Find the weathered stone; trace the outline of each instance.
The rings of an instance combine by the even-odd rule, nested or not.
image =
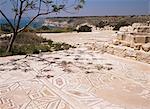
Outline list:
[[[136,53],[133,51],[135,50],[129,49],[128,48],[125,52],[125,57],[136,58]]]
[[[133,26],[131,27],[136,28],[142,26],[148,26],[148,23],[135,23],[131,25]]]
[[[134,37],[134,42],[137,43],[145,43],[146,41],[146,37],[144,36],[138,35]]]
[[[133,32],[133,27],[131,26],[123,26],[125,27],[122,27],[118,30],[121,32]]]
[[[150,33],[150,27],[148,26],[140,26],[137,28],[137,32],[142,33]]]
[[[124,46],[130,47],[130,42],[126,41],[121,41],[121,44]]]
[[[125,55],[125,53],[126,49],[118,46],[117,45],[114,49],[114,53],[113,51],[114,55],[122,57],[126,56]]]
[[[116,39],[114,39],[113,42],[114,45],[119,45],[120,43],[120,41]]]
[[[126,34],[125,39],[123,39],[127,42],[133,42],[133,36],[130,34]]]
[[[134,50],[140,50],[142,45],[141,43],[135,43],[134,46]]]
[[[147,52],[150,51],[150,43],[149,43],[142,45],[142,49]]]
[[[117,46],[109,44],[104,44],[108,46],[104,48],[106,49],[103,48],[102,50],[104,49],[106,53],[107,53],[121,57],[132,59],[147,63],[149,63],[150,65],[150,52],[146,52],[143,50],[141,50],[143,46],[141,45],[143,44],[138,43],[138,44],[137,43],[133,44],[134,45],[134,49],[130,48],[123,46],[125,47],[121,46]]]
[[[133,41],[130,43],[130,48],[134,48],[135,44]]]
[[[107,48],[107,53],[114,54],[114,47],[110,46],[108,47]]]
[[[150,43],[150,33],[149,36],[146,37],[146,41],[144,42],[149,43]]]
[[[150,53],[145,52],[141,51],[137,51],[136,54],[136,59],[139,61],[145,62],[149,64],[150,64]]]
[[[136,49],[134,50],[140,50],[142,45],[148,43],[150,43],[150,27],[149,23],[136,23],[131,26],[121,27],[119,32],[117,32],[116,39],[118,40],[114,40],[113,43],[115,45],[123,44],[121,45],[129,47]],[[146,47],[143,48],[144,51],[148,51],[147,48],[147,46],[145,45]]]

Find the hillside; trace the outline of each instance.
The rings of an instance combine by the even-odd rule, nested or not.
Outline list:
[[[68,22],[69,25],[74,27],[75,26],[79,24],[85,23],[89,23],[93,25],[98,26],[99,23],[100,25],[102,21],[104,25],[108,25],[113,26],[117,24],[117,23],[121,21],[125,21],[130,24],[134,23],[141,22],[141,23],[146,22],[150,20],[150,16],[146,16],[142,15],[144,16],[89,16],[73,17],[49,17],[45,19],[48,20],[46,19],[56,22],[56,21],[59,22],[64,22],[64,21]]]

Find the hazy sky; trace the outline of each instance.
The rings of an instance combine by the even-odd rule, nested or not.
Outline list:
[[[54,16],[96,16],[113,15],[145,15],[150,14],[150,0],[86,0],[86,3],[83,9],[78,13],[74,14],[64,13],[64,12],[60,14],[55,15],[57,14],[51,15]],[[8,5],[4,7],[3,8],[7,14],[7,15],[11,15],[12,14],[8,11],[7,10],[10,6]],[[69,1],[74,1],[72,0],[71,0]],[[0,8],[2,8],[1,6]],[[32,14],[31,12],[30,14]]]
[[[84,8],[80,13],[82,15],[90,15],[88,14],[93,15],[134,15],[149,14],[150,2],[150,0],[87,0],[87,2]]]

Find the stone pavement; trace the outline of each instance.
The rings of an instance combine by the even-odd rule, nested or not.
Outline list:
[[[37,55],[21,56],[14,56],[10,57],[0,58],[0,109],[150,109],[150,65],[148,64],[138,62],[116,57],[108,54],[102,54],[98,52],[90,50],[80,47],[82,48],[71,49],[67,51],[59,51],[51,53],[46,53]]]

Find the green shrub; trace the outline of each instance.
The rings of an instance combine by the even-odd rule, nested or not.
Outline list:
[[[49,46],[40,44],[41,45],[36,45],[30,44],[32,45],[18,45],[20,46],[17,45],[13,46],[12,50],[11,51],[12,55],[20,55],[33,54],[39,54],[41,52],[49,52],[50,51],[50,47]]]
[[[90,27],[86,25],[82,26],[76,31],[79,32],[92,32],[92,27]]]
[[[52,40],[48,40],[48,45],[51,47],[53,45],[53,41]]]
[[[1,24],[1,31],[3,31],[5,33],[9,33],[13,32],[13,31],[10,25],[6,23],[7,24]]]
[[[43,26],[39,29],[44,30],[49,30],[49,27],[45,26]]]
[[[36,30],[37,33],[59,33],[72,32],[74,30],[71,28],[48,28],[47,26],[43,26],[45,27],[42,27]]]
[[[118,22],[115,26],[113,30],[119,30],[121,27],[130,25],[127,21],[123,20],[122,20]]]
[[[11,51],[12,55],[22,55],[31,54],[35,51],[33,50],[37,50],[35,49],[35,45],[17,45],[13,46],[13,47]]]
[[[38,44],[42,43],[46,41],[46,39],[36,35],[36,33],[26,32],[25,32],[18,34],[18,35],[15,40],[15,43],[20,44]]]
[[[64,50],[68,50],[70,48],[74,48],[74,47],[68,44],[64,43],[62,43],[62,47]]]
[[[64,50],[62,46],[62,43],[57,42],[52,45],[54,46],[52,46],[55,51]]]
[[[41,45],[43,44],[36,46],[38,51],[43,52],[47,52],[51,51],[51,47],[47,45]]]
[[[53,50],[57,51],[62,50],[68,50],[70,48],[75,48],[75,47],[65,43],[56,42],[54,43],[50,46],[54,49]]]
[[[102,21],[101,21],[95,25],[97,26],[95,27],[104,28],[106,25],[106,23]]]
[[[1,48],[0,49],[0,56],[5,56],[5,49]]]
[[[0,30],[0,35],[4,34],[3,33],[1,29]]]
[[[8,43],[9,39],[8,37],[6,38],[1,38],[0,40],[3,41],[3,43],[0,44],[0,56],[17,55],[35,54],[39,54],[41,52],[51,52],[53,49],[53,51],[66,50],[73,47],[73,46],[70,45],[65,43],[54,42],[51,40],[47,40],[41,37],[39,37],[34,33],[30,33],[26,32],[28,33],[22,33],[17,36],[14,44],[10,53],[6,54],[5,53],[7,45],[8,44],[4,43],[6,40]]]

